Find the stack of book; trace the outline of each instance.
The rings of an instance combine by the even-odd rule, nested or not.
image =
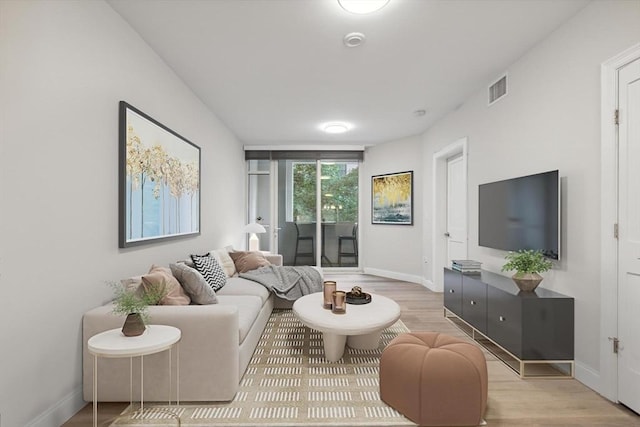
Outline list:
[[[452,269],[460,272],[464,274],[481,274],[481,262],[473,260],[452,260]]]

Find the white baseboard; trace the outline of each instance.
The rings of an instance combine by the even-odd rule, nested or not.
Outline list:
[[[55,404],[50,407],[45,411],[29,423],[28,422],[27,427],[59,427],[67,421],[88,403],[83,400],[82,387],[78,387],[75,391],[72,392]]]
[[[423,279],[422,284],[424,286],[428,289],[433,292],[437,292],[442,293],[443,291],[442,289],[438,290],[437,288],[436,290],[436,285],[431,280],[427,279]]]
[[[600,394],[600,374],[596,371],[590,367],[578,361],[575,361],[575,378],[582,383],[591,389]]]
[[[401,273],[373,268],[369,268],[365,267],[362,271],[366,274],[368,274],[383,277],[404,281],[419,284],[423,284],[423,278],[420,276]]]

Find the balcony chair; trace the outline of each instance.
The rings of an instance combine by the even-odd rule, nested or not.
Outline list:
[[[315,250],[314,235],[302,235],[301,228],[298,223],[294,223],[296,230],[296,241],[294,258],[293,265],[297,265],[297,261],[299,257],[304,258],[312,258],[312,263],[310,264],[315,264]],[[305,245],[300,245],[301,240],[302,242],[306,241],[310,242],[310,249],[301,252],[302,248]]]
[[[355,265],[358,266],[358,244],[357,240],[358,224],[354,222],[351,235],[338,236],[338,263],[341,267],[343,265],[342,261],[342,257],[349,257],[355,259]],[[347,243],[351,241],[351,244]]]

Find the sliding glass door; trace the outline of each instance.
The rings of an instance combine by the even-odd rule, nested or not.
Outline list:
[[[321,207],[320,205],[322,242],[321,249],[321,266],[326,267],[358,267],[357,236],[358,208],[358,162],[334,161],[336,162],[321,161],[320,191]]]
[[[269,169],[265,165],[266,160],[249,160],[249,201],[248,205],[250,222],[257,220],[267,228],[267,235],[260,236],[262,250],[276,251],[282,254],[285,265],[320,265],[324,267],[355,267],[359,266],[358,235],[359,161],[303,159],[288,158],[272,161]],[[267,190],[266,183],[271,183]]]
[[[280,229],[278,240],[278,248],[283,257],[284,265],[317,265],[317,244],[319,240],[316,226],[317,218],[317,162],[313,160],[287,160],[277,160],[278,180],[277,200],[278,212],[278,225]]]

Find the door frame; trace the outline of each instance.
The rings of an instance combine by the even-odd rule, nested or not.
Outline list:
[[[432,180],[433,184],[432,205],[432,259],[431,290],[437,292],[443,292],[444,287],[441,275],[443,269],[446,265],[447,253],[447,240],[444,234],[446,230],[446,207],[447,173],[447,162],[449,158],[457,155],[461,155],[463,164],[463,179],[465,191],[464,203],[464,207],[466,214],[466,220],[467,237],[465,240],[465,253],[468,253],[468,192],[467,153],[468,137],[462,137],[433,154],[433,173]]]
[[[279,210],[277,202],[278,178],[278,171],[277,162],[270,161],[269,165],[270,171],[270,201],[271,229],[269,235],[269,251],[275,254],[279,254],[279,233],[281,229],[278,220]]]
[[[599,387],[595,384],[587,384],[612,401],[617,401],[618,393],[618,358],[613,352],[609,337],[617,337],[618,331],[618,242],[613,233],[613,227],[618,221],[618,129],[614,122],[614,113],[618,100],[618,69],[640,58],[640,42],[605,62],[601,65],[601,197],[601,270],[600,279],[601,283],[600,330],[600,358]]]
[[[256,221],[256,212],[249,212],[252,204],[250,200],[253,196],[251,192],[253,177],[264,176],[270,176],[269,183],[269,191],[272,192],[272,166],[270,161],[269,166],[269,171],[263,170],[258,170],[254,171],[250,170],[248,160],[245,160],[245,190],[246,194],[245,201],[245,224],[249,224]],[[266,234],[268,242],[268,248],[271,252],[273,245],[273,234],[275,226],[274,224],[267,224],[266,229],[267,229]],[[270,193],[269,200],[269,212],[270,218],[274,218],[273,213],[273,195]],[[250,234],[246,233],[244,240],[245,247],[248,251]],[[259,178],[255,178],[255,183],[257,184]],[[260,244],[262,247],[262,239],[260,239]]]

